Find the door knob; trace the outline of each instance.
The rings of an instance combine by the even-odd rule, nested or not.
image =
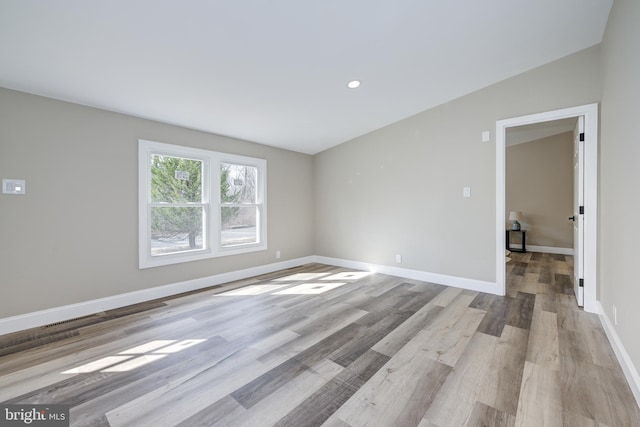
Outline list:
[[[576,217],[574,214],[574,216],[567,218],[570,220],[574,221],[575,222]]]

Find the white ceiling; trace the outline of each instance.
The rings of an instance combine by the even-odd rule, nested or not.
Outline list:
[[[311,154],[316,153],[399,120],[600,42],[613,0],[323,0],[319,1],[299,0],[0,0],[0,86]],[[346,83],[354,78],[363,81],[357,90],[346,89]]]

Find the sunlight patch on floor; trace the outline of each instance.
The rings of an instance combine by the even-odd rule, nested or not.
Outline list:
[[[161,355],[143,355],[119,364],[110,367],[102,370],[101,372],[126,372],[163,358],[167,356],[165,353]]]
[[[258,295],[268,293],[277,290],[288,285],[283,284],[276,284],[278,285],[270,284],[262,284],[258,285],[252,285],[248,286],[222,293],[214,295],[215,296],[233,296],[254,295]]]
[[[127,360],[132,358],[135,356],[108,356],[103,358],[77,367],[63,372],[61,373],[66,374],[70,374],[89,373],[94,372]]]
[[[328,277],[324,277],[319,280],[358,280],[363,278],[371,274],[370,272],[358,271],[356,272],[343,272],[332,275]]]
[[[123,351],[117,354],[142,354],[150,352],[177,342],[177,340],[156,340],[145,344]]]
[[[246,296],[270,294],[273,295],[317,295],[361,279],[372,274],[372,272],[362,271],[343,271],[345,272],[333,273],[324,272],[314,273],[298,273],[280,278],[272,279],[271,284],[265,284],[249,285],[214,295],[215,297],[222,296]],[[296,285],[292,283],[288,284],[284,284],[279,282],[309,282]]]
[[[275,293],[277,295],[291,295],[314,294],[320,294],[335,288],[342,286],[346,284],[346,283],[307,283],[283,290]]]
[[[274,279],[273,281],[300,281],[315,280],[322,277],[330,275],[332,273],[298,273],[292,275],[281,278]]]
[[[75,374],[90,373],[98,371],[103,372],[126,372],[132,370],[163,358],[171,354],[176,353],[206,341],[205,339],[188,339],[186,340],[155,340],[132,348],[121,352],[114,356],[108,356],[63,372],[61,374]]]

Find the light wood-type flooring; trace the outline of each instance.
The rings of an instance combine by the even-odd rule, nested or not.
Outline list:
[[[502,297],[406,279],[316,264],[303,266],[172,298],[136,305],[57,325],[0,337],[0,403],[54,403],[70,405],[72,426],[309,426],[438,427],[455,426],[640,426],[640,412],[597,317],[578,309],[572,292],[571,257],[534,253],[514,254],[508,266],[508,297]]]

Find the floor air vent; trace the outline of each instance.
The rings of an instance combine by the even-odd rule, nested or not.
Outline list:
[[[56,326],[65,324],[77,321],[79,320],[91,318],[97,316],[94,314],[90,315],[75,318],[62,321],[53,323],[46,325],[42,326],[43,329],[50,328]]]

